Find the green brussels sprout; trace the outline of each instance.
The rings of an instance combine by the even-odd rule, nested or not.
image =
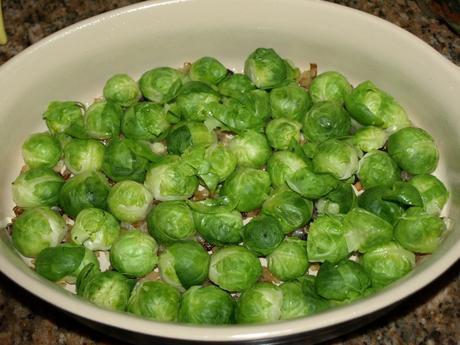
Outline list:
[[[29,168],[45,167],[52,168],[57,164],[61,157],[62,152],[58,141],[48,133],[35,133],[29,136],[24,142],[22,146],[22,157]]]
[[[252,90],[256,90],[256,87],[246,75],[238,73],[230,74],[219,83],[217,87],[220,93],[221,94],[228,97],[238,98],[241,93],[246,93]]]
[[[384,200],[383,197],[387,190],[387,186],[377,186],[365,190],[358,198],[358,203],[359,207],[371,212],[385,220],[390,224],[394,225],[402,214],[403,214],[404,210],[401,206],[396,203]]]
[[[393,242],[389,242],[374,248],[363,255],[361,261],[364,268],[371,278],[373,287],[376,288],[382,288],[397,280],[412,270],[415,265],[415,255],[411,252],[405,249],[397,243]]]
[[[58,213],[47,207],[35,207],[37,208],[28,209],[18,216],[13,224],[12,233],[12,240],[15,247],[23,256],[30,257],[35,257],[45,248],[57,246],[64,238],[66,231],[66,224],[64,220]]]
[[[337,187],[339,181],[330,174],[318,174],[313,172],[307,168],[301,168],[291,175],[286,179],[287,185],[294,191],[304,197],[310,199],[318,199],[326,195]]]
[[[105,176],[101,173],[93,171],[88,171],[70,178],[62,187],[59,197],[59,204],[67,215],[70,217],[75,218],[80,211],[84,209],[93,207],[102,209],[106,208],[107,197],[110,191],[110,186]]]
[[[309,275],[305,275],[296,279],[300,283],[302,291],[305,297],[311,311],[311,313],[315,313],[323,310],[328,308],[332,306],[332,303],[328,300],[318,295],[316,290],[315,283],[316,277]]]
[[[245,62],[244,68],[244,72],[257,87],[261,89],[269,89],[278,86],[287,79],[287,64],[272,48],[258,48],[248,56]]]
[[[226,77],[228,72],[225,66],[216,59],[212,57],[202,57],[196,61],[191,64],[191,67],[189,72],[189,76],[191,80],[205,82],[213,85],[217,84]]]
[[[424,174],[415,176],[411,179],[410,179],[408,183],[414,186],[419,192],[423,202],[423,206],[425,210],[428,214],[436,215],[440,214],[449,197],[449,193],[447,189],[441,181],[436,177],[432,175]]]
[[[352,86],[345,77],[341,74],[335,71],[328,71],[320,74],[315,77],[312,82],[309,88],[309,92],[312,100],[315,103],[326,101],[334,101],[343,104],[346,96],[350,94],[352,90]]]
[[[228,148],[222,144],[216,144],[212,145],[204,151],[204,155],[202,161],[209,163],[209,170],[200,174],[201,179],[203,180],[210,191],[214,191],[217,187],[218,183],[225,181],[231,174],[235,169],[237,165],[237,158],[233,152]]]
[[[399,130],[388,138],[388,153],[402,169],[413,175],[420,174],[427,174],[433,172],[437,166],[439,158],[439,153],[436,144],[430,134],[420,128],[408,127]]]
[[[270,178],[268,173],[264,171],[246,167],[237,169],[224,183],[222,191],[222,195],[227,196],[237,201],[237,205],[236,209],[241,212],[247,212],[255,209],[261,206],[268,196],[270,191]]]
[[[57,141],[58,142],[61,149],[61,152],[69,142],[73,139],[70,135],[63,133],[56,133],[58,134],[54,134],[53,136]]]
[[[281,318],[281,311],[283,304],[283,292],[279,287],[270,283],[258,283],[253,286],[242,293],[237,303],[235,314],[237,323],[262,323],[276,321]]]
[[[107,199],[107,204],[110,211],[115,217],[121,221],[129,223],[135,223],[143,220],[146,218],[153,200],[153,197],[149,190],[143,185],[137,182],[128,180],[119,182],[112,187]]]
[[[358,263],[345,259],[336,264],[333,264],[327,261],[321,265],[317,276],[315,280],[315,287],[318,294],[327,299],[340,301],[353,300],[363,296],[365,292],[371,285],[371,280],[365,269]]]
[[[316,201],[315,206],[319,214],[345,214],[356,205],[357,198],[353,188],[351,184],[346,182],[339,182],[336,188],[330,192],[322,198]]]
[[[128,301],[127,310],[128,312],[154,320],[159,321],[177,321],[181,299],[180,291],[162,281],[144,281],[142,282],[138,282],[132,291]]]
[[[299,122],[285,118],[279,118],[271,120],[267,125],[266,130],[266,135],[269,143],[271,147],[277,150],[286,150],[290,148],[293,142],[298,142],[300,139],[300,131],[302,126]]]
[[[209,214],[195,212],[193,213],[194,221],[197,231],[202,235],[204,239],[210,243],[215,245],[236,244],[241,242],[241,233],[243,226],[243,220],[240,212],[234,210],[232,211]]]
[[[231,296],[225,291],[215,286],[211,285],[209,286],[193,286],[184,293],[181,304],[179,314],[179,321],[194,324],[233,324],[235,303]]]
[[[306,168],[309,166],[305,160],[301,157],[295,153],[288,151],[277,151],[272,154],[267,163],[267,170],[270,176],[271,181],[274,187],[281,187],[286,185],[286,179],[293,175],[296,172],[301,169]]]
[[[171,126],[167,119],[167,111],[160,105],[150,102],[139,102],[128,109],[123,117],[121,124],[122,131],[125,136],[132,139],[154,141],[162,139],[166,136],[168,130]]]
[[[423,207],[423,202],[421,196],[417,189],[412,185],[407,182],[397,181],[390,187],[388,187],[382,197],[384,200],[398,203],[399,204],[404,207],[414,206]]]
[[[406,249],[416,253],[432,253],[439,245],[446,229],[446,226],[442,219],[435,215],[429,214],[419,207],[411,207],[401,216],[394,229],[394,236],[396,240],[400,244]]]
[[[341,180],[345,180],[354,175],[358,168],[358,155],[355,148],[345,142],[334,139],[330,139],[319,144],[317,148],[317,152],[312,160],[314,173],[328,173]]]
[[[181,89],[176,99],[176,103],[178,111],[184,120],[191,121],[205,121],[208,117],[210,103],[218,103],[220,100],[220,96],[212,87],[205,83],[198,81],[188,81]]]
[[[64,183],[64,178],[50,168],[42,167],[34,168],[21,173],[12,184],[12,188],[13,200],[17,206],[25,208],[41,206],[54,206],[58,204],[59,194]]]
[[[215,132],[209,130],[203,123],[197,122],[181,122],[172,128],[166,139],[169,153],[178,155],[183,154],[186,150],[192,146],[209,146],[216,142],[217,140]]]
[[[73,139],[64,147],[64,162],[67,168],[74,174],[80,174],[87,171],[93,171],[101,169],[104,157],[105,147],[103,144],[96,140],[92,139]]]
[[[120,105],[115,102],[110,101],[98,100],[93,103],[87,110],[85,114],[85,128],[88,134],[91,138],[103,140],[108,139],[117,138],[120,133],[121,120],[123,116],[123,111]]]
[[[302,240],[292,237],[294,238],[288,238],[281,243],[274,251],[267,256],[268,268],[269,270],[274,276],[283,281],[289,281],[304,275],[307,270],[309,265],[308,262],[306,242]]]
[[[184,200],[190,198],[195,192],[198,186],[198,180],[195,175],[194,177],[195,171],[176,156],[168,156],[168,159],[153,166],[147,173],[144,183],[145,187],[151,192],[155,200],[165,201],[178,200]]]
[[[164,252],[160,254],[158,265],[162,279],[169,284],[181,290],[186,289],[195,285],[202,285],[208,276],[210,257],[200,244],[192,240],[187,241],[177,242],[169,246]]]
[[[210,214],[214,214],[221,213],[230,212],[236,208],[237,204],[236,200],[227,196],[216,196],[218,197],[209,198],[195,201],[189,200],[186,201],[189,207],[194,211],[199,213]]]
[[[103,89],[103,94],[105,99],[121,106],[125,107],[129,107],[133,105],[141,98],[141,93],[138,84],[129,76],[125,74],[117,74],[108,79]]]
[[[262,267],[258,258],[246,248],[239,246],[229,246],[221,248],[211,255],[209,270],[209,279],[221,288],[228,291],[242,291],[247,289],[253,285],[259,278],[262,274]]]
[[[316,310],[315,306],[306,298],[302,290],[301,282],[285,282],[279,286],[283,294],[283,299],[281,311],[281,320],[285,320],[297,318],[308,315],[313,314]]]
[[[336,263],[348,256],[349,252],[346,241],[343,223],[343,216],[335,215],[321,215],[310,224],[307,241],[307,250],[310,262],[323,262],[327,261],[331,263]]]
[[[160,67],[148,71],[143,74],[140,79],[139,82],[140,89],[144,97],[153,102],[163,104],[170,101],[176,97],[182,85],[182,75],[175,69],[168,67]]]
[[[303,198],[294,192],[286,189],[282,189],[271,195],[264,203],[262,207],[262,213],[272,216],[277,219],[281,226],[283,233],[287,234],[302,227],[311,219],[313,208],[313,203],[309,200]]]
[[[322,101],[314,104],[307,113],[303,121],[303,131],[306,138],[312,142],[321,142],[327,139],[343,137],[348,136],[351,128],[351,120],[349,115],[342,105],[336,102],[330,101]]]
[[[158,262],[157,252],[158,246],[155,240],[150,236],[138,230],[131,230],[120,235],[113,244],[110,251],[110,261],[113,268],[124,275],[131,277],[142,277],[153,271]]]
[[[392,225],[378,216],[361,208],[354,208],[344,216],[343,225],[349,253],[350,252],[358,250],[361,253],[365,253],[375,247],[389,242],[393,237],[393,229]]]
[[[290,84],[288,85],[275,88],[270,92],[270,101],[272,114],[273,118],[286,118],[300,122],[303,121],[307,112],[312,107],[312,101],[307,91],[303,88],[295,84]]]
[[[385,129],[388,133],[392,133],[400,129],[411,125],[406,112],[392,97],[376,87],[371,81],[365,81],[357,86],[351,93],[345,97],[345,105],[351,116],[359,123],[366,126],[376,126]]]
[[[370,126],[360,128],[356,131],[352,138],[352,143],[359,149],[364,152],[368,152],[380,149],[385,145],[387,138],[387,133],[382,129],[378,127]]]
[[[49,104],[47,110],[43,115],[46,122],[47,126],[52,134],[64,133],[76,138],[86,138],[87,136],[84,126],[84,122],[82,112],[83,105],[77,102],[69,101],[60,102],[58,101],[54,101]]]
[[[359,162],[359,165],[357,175],[362,185],[366,189],[381,185],[391,185],[395,182],[400,180],[400,170],[396,163],[388,153],[376,150],[375,151],[371,151],[365,154]]]
[[[91,250],[109,250],[114,242],[118,238],[121,229],[119,223],[113,215],[101,209],[95,208],[85,208],[78,213],[71,231],[71,238],[73,242],[80,244]]]
[[[264,135],[253,130],[248,130],[234,137],[230,143],[229,148],[236,157],[237,159],[238,165],[255,168],[259,168],[267,162],[272,152],[268,144],[267,139]]]
[[[155,206],[148,215],[147,219],[148,229],[151,235],[160,243],[169,243],[189,238],[193,236],[195,232],[195,227],[192,210],[191,210],[184,201],[165,201]]]
[[[244,245],[255,254],[259,256],[265,256],[271,253],[280,245],[284,238],[284,234],[280,224],[277,219],[269,215],[261,214],[253,219],[243,227],[242,236]]]
[[[99,267],[99,263],[95,254],[91,250],[79,245],[68,243],[64,243],[56,246],[43,249],[38,255],[35,260],[35,271],[40,275],[51,281],[64,281],[68,283],[75,283],[78,276],[85,266],[92,263],[97,268]]]

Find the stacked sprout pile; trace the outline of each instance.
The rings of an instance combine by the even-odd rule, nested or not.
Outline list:
[[[179,69],[161,67],[145,72],[137,83],[125,73],[108,79],[102,97],[86,108],[79,102],[52,101],[43,116],[50,132],[30,135],[22,147],[26,166],[12,185],[17,214],[12,225],[12,241],[19,252],[31,260],[37,273],[54,282],[75,284],[77,294],[99,306],[125,311],[156,320],[204,324],[259,323],[304,316],[369,295],[399,279],[414,268],[416,255],[434,252],[444,235],[446,226],[440,215],[449,195],[442,182],[432,174],[438,163],[438,150],[431,136],[424,130],[412,126],[404,109],[389,95],[367,80],[354,88],[339,72],[329,71],[316,76],[313,70],[302,72],[271,49],[258,48],[245,61],[244,74],[233,73],[212,57],[204,57]],[[111,266],[101,270],[99,256],[107,254]]]

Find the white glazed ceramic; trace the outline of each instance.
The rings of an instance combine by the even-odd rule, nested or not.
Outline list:
[[[354,83],[370,79],[397,98],[408,111],[416,124],[429,130],[438,143],[441,153],[440,166],[437,173],[446,183],[452,194],[446,212],[455,225],[439,249],[402,280],[378,294],[351,304],[302,319],[263,325],[218,327],[201,327],[156,323],[125,314],[97,308],[34,274],[15,253],[5,232],[0,235],[0,270],[17,283],[39,297],[79,317],[121,330],[128,330],[139,334],[184,340],[223,341],[275,339],[300,333],[310,335],[321,334],[323,327],[334,331],[336,326],[347,321],[350,329],[359,325],[350,320],[371,318],[374,313],[403,299],[432,281],[456,261],[460,255],[460,135],[460,74],[459,69],[426,44],[407,32],[378,18],[351,9],[320,1],[290,0],[235,0],[227,1],[205,0],[147,1],[80,22],[41,41],[0,67],[0,154],[2,161],[0,172],[0,219],[10,216],[12,207],[10,184],[18,174],[21,164],[20,147],[27,134],[46,128],[40,117],[50,100],[78,100],[88,103],[100,94],[105,81],[114,73],[125,72],[137,78],[144,71],[161,65],[176,66],[204,55],[214,56],[228,66],[240,71],[245,57],[257,47],[272,47],[304,69],[311,62],[318,63],[320,71],[332,69],[342,72]]]

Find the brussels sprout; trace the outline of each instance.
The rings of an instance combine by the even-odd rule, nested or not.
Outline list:
[[[280,187],[286,185],[286,179],[302,168],[307,168],[308,166],[307,162],[303,160],[300,156],[292,152],[288,151],[279,151],[273,153],[269,159],[267,163],[267,170],[270,176],[271,181],[274,187]]]
[[[45,167],[52,168],[57,164],[61,157],[62,152],[58,141],[49,134],[50,133],[35,133],[29,136],[22,145],[22,154],[24,161],[29,168]]]
[[[195,172],[177,156],[168,156],[168,159],[152,167],[147,173],[144,183],[146,187],[153,195],[154,199],[162,201],[183,200],[190,198],[194,193],[198,185],[198,179],[194,176]]]
[[[190,208],[194,211],[199,213],[210,214],[215,214],[219,213],[230,212],[236,208],[237,204],[236,200],[227,196],[216,196],[218,197],[209,198],[195,201],[191,200],[186,201]]]
[[[118,237],[120,233],[120,225],[113,215],[103,210],[95,208],[86,208],[79,212],[75,220],[75,222],[71,230],[71,237],[73,242],[84,245],[87,248],[91,250],[109,250],[114,242]]]
[[[160,105],[149,102],[139,102],[127,110],[121,123],[121,128],[124,135],[129,138],[133,139],[154,141],[162,139],[166,135],[169,128],[170,128],[170,124],[167,119],[167,111]]]
[[[244,245],[258,256],[265,256],[271,253],[280,245],[283,240],[284,236],[280,223],[273,217],[268,215],[262,214],[253,219],[243,227],[243,231],[242,233]]]
[[[233,138],[229,145],[230,150],[237,158],[238,165],[248,167],[259,168],[267,162],[272,152],[268,144],[267,139],[264,135],[253,130],[248,130]]]
[[[196,242],[190,239],[189,241],[177,242],[169,246],[164,252],[160,254],[158,265],[162,279],[169,284],[181,290],[186,289],[195,285],[202,285],[208,276],[210,258],[208,253]]]
[[[358,198],[358,206],[368,211],[373,213],[378,216],[390,223],[394,225],[401,215],[403,214],[404,210],[401,206],[393,202],[383,200],[383,197],[387,190],[387,186],[377,186],[365,190]]]
[[[359,162],[359,166],[357,175],[362,185],[366,189],[381,185],[391,185],[395,182],[400,180],[400,170],[394,160],[385,152],[375,150],[377,151],[371,151],[365,154]]]
[[[173,287],[161,281],[144,281],[142,282],[138,282],[132,291],[128,302],[127,309],[128,312],[154,320],[159,321],[177,321],[181,299],[180,292]]]
[[[99,263],[95,254],[90,250],[82,246],[68,243],[64,243],[56,246],[43,249],[38,255],[35,260],[35,270],[40,275],[51,281],[64,281],[68,283],[75,283],[78,276],[85,266],[92,263],[97,268],[99,267]]]
[[[332,303],[328,300],[318,295],[316,289],[315,284],[316,276],[306,275],[301,277],[296,280],[301,284],[302,291],[313,314],[314,313],[326,309],[332,306]]]
[[[342,216],[334,215],[323,215],[318,217],[315,221],[310,224],[307,241],[307,250],[310,262],[323,262],[327,261],[331,263],[336,263],[345,258],[349,253],[345,236]]]
[[[184,293],[179,313],[179,320],[182,322],[196,324],[229,324],[233,323],[234,316],[233,316],[235,304],[231,296],[226,292],[215,286],[212,285],[208,286],[193,286]]]
[[[313,205],[311,201],[303,198],[296,193],[286,189],[283,189],[271,195],[264,203],[262,207],[262,213],[272,216],[277,219],[281,226],[283,233],[287,234],[304,226],[311,218],[313,209]]]
[[[245,62],[244,72],[257,87],[261,89],[269,89],[277,86],[286,80],[287,76],[287,66],[284,60],[271,48],[258,48],[248,56]]]
[[[151,272],[156,266],[158,262],[157,252],[158,246],[155,240],[150,236],[138,230],[132,230],[124,233],[115,240],[110,251],[110,261],[113,268],[124,275],[131,277],[142,277]]]
[[[148,215],[147,219],[148,229],[150,233],[155,239],[161,243],[168,243],[189,238],[193,236],[195,232],[195,228],[192,211],[190,209],[184,201],[165,201],[154,207]]]
[[[209,164],[209,171],[205,173],[201,173],[200,176],[203,180],[210,191],[214,191],[217,187],[218,183],[222,182],[228,178],[235,169],[237,165],[237,158],[230,149],[221,144],[214,144],[205,150],[203,160]]]
[[[308,262],[306,242],[302,240],[294,238],[287,238],[271,253],[267,256],[268,268],[274,276],[283,281],[289,281],[304,275],[308,268]]]
[[[141,95],[138,84],[129,76],[125,74],[116,74],[109,79],[104,86],[103,91],[104,98],[121,106],[125,107],[129,107],[135,104],[141,97]]]
[[[351,177],[357,171],[358,165],[358,155],[355,148],[345,142],[334,139],[330,139],[319,144],[317,148],[317,152],[313,158],[313,170],[317,173],[328,173],[341,180],[345,180]]]
[[[411,125],[406,112],[392,97],[376,87],[371,81],[365,81],[356,87],[345,99],[345,105],[351,116],[359,123],[366,126],[375,126],[383,128],[390,134],[400,129]]]
[[[388,153],[396,162],[401,168],[411,174],[427,174],[433,172],[437,165],[439,157],[439,153],[436,145],[431,135],[421,128],[408,127],[400,130],[390,136],[388,140]]]
[[[408,183],[414,186],[419,192],[423,202],[423,206],[425,210],[428,214],[436,215],[440,214],[449,197],[449,193],[445,186],[439,179],[432,175],[423,174],[425,175],[418,175],[413,177]]]
[[[325,196],[317,201],[315,204],[318,214],[343,214],[347,213],[355,206],[357,199],[356,195],[353,188],[351,184],[346,182],[339,182],[336,188],[330,192]]]
[[[315,103],[307,113],[303,122],[303,131],[305,136],[309,141],[316,142],[321,142],[327,139],[348,136],[351,128],[351,120],[349,115],[343,107],[338,103],[330,101],[324,101],[322,102]]]
[[[391,224],[379,217],[361,208],[353,208],[344,218],[343,225],[349,253],[357,250],[361,253],[365,253],[375,247],[389,242],[393,237],[393,228]]]
[[[315,280],[315,287],[318,294],[323,297],[332,300],[344,301],[345,300],[353,300],[364,295],[365,291],[371,286],[371,280],[364,268],[358,263],[348,260],[344,260],[336,264],[333,264],[327,261],[322,264]]]
[[[203,123],[195,122],[182,122],[173,127],[166,139],[169,153],[179,155],[185,152],[190,146],[209,146],[217,141],[216,135],[213,131],[209,131],[207,127]]]
[[[387,133],[382,129],[378,127],[370,126],[360,128],[356,131],[352,138],[352,142],[356,147],[365,152],[368,152],[380,149],[383,147],[386,142],[387,138]]]
[[[105,176],[101,173],[93,171],[89,171],[75,176],[66,181],[61,190],[59,197],[59,204],[63,209],[67,215],[73,218],[83,209],[93,207],[105,209],[107,197],[110,191],[110,186]]]
[[[205,82],[213,85],[218,83],[225,78],[228,72],[225,66],[221,64],[218,60],[212,57],[203,57],[192,63],[189,74],[191,80]]]
[[[228,97],[238,98],[242,93],[246,93],[252,90],[256,89],[256,88],[249,78],[245,74],[236,73],[234,74],[230,74],[218,84],[218,89],[221,94]]]
[[[316,310],[315,306],[307,299],[303,293],[301,284],[298,282],[285,282],[279,286],[283,294],[283,301],[281,311],[281,320],[292,319],[308,315],[313,314]]]
[[[93,139],[73,139],[64,147],[64,162],[68,169],[74,174],[79,174],[86,171],[99,170],[101,169],[104,157],[105,148],[103,144]]]
[[[137,182],[128,180],[119,182],[112,187],[107,199],[107,204],[110,211],[115,217],[121,221],[129,223],[135,223],[144,220],[149,212],[153,197],[149,190],[141,184]]]
[[[191,121],[203,121],[208,118],[209,108],[209,104],[213,103],[217,103],[221,100],[219,94],[207,84],[199,81],[191,81],[184,84],[176,99],[176,103],[178,111],[184,120]]]
[[[393,242],[390,242],[374,248],[363,255],[361,261],[364,268],[369,275],[372,281],[373,287],[377,288],[381,288],[397,280],[412,270],[415,265],[415,255],[411,252],[405,249],[397,243]]]
[[[123,116],[123,109],[116,103],[111,101],[97,100],[87,110],[85,114],[85,128],[89,136],[96,139],[110,139],[119,137],[121,120]]]
[[[162,104],[170,101],[176,97],[182,85],[182,75],[175,69],[168,67],[160,67],[148,71],[144,73],[139,81],[140,89],[144,97],[153,102]]]
[[[299,122],[285,118],[278,118],[274,119],[267,124],[266,131],[266,135],[270,146],[277,150],[286,150],[292,146],[292,142],[298,142],[300,139],[300,131],[302,126]]]
[[[397,224],[395,225],[394,234],[395,239],[406,249],[416,253],[431,253],[439,246],[446,227],[442,219],[437,216],[426,213],[423,208],[417,207],[412,207],[407,210],[400,218]]]
[[[352,86],[343,75],[335,71],[328,71],[318,75],[313,80],[310,86],[309,91],[313,102],[316,103],[324,101],[334,101],[343,104],[346,96],[350,94],[352,90]]]
[[[313,172],[307,168],[303,168],[298,170],[293,174],[287,177],[286,181],[288,186],[294,191],[300,195],[309,199],[318,199],[326,195],[334,189],[335,189],[339,182],[336,178],[329,174],[317,174]]]
[[[12,233],[12,240],[15,247],[23,256],[30,257],[35,257],[45,248],[57,246],[64,238],[66,231],[66,224],[64,220],[59,214],[47,207],[39,207],[26,210],[22,214],[18,216],[13,224]]]
[[[50,168],[42,167],[33,168],[20,174],[12,184],[12,188],[13,200],[17,206],[27,208],[41,206],[54,206],[58,204],[59,194],[65,181],[62,177]]]
[[[222,191],[222,195],[228,196],[238,202],[236,209],[241,212],[247,212],[255,209],[261,206],[264,201],[268,197],[270,190],[270,178],[268,173],[264,171],[251,168],[238,168],[225,182]]]
[[[388,187],[382,197],[385,200],[395,202],[405,207],[412,206],[416,206],[423,207],[423,202],[420,194],[416,188],[407,182],[397,181],[390,187]]]
[[[281,311],[283,304],[283,292],[279,287],[270,283],[258,283],[242,293],[237,303],[235,314],[237,323],[259,323],[275,321],[279,320],[281,317]]]
[[[49,104],[47,110],[43,115],[46,122],[47,126],[52,134],[64,133],[76,138],[86,138],[87,136],[84,126],[84,122],[82,114],[82,106],[79,102],[67,101],[63,102],[55,101]]]
[[[291,84],[289,85],[283,86],[273,89],[270,93],[270,101],[273,118],[286,118],[302,122],[304,119],[307,112],[311,107],[312,103],[310,96],[305,89],[295,84]]]
[[[195,212],[193,214],[195,225],[197,230],[203,237],[208,242],[215,245],[236,244],[241,241],[241,231],[243,227],[243,220],[240,212],[236,211],[225,212],[212,214],[208,214]]]
[[[239,246],[229,246],[221,248],[211,255],[209,270],[209,279],[221,288],[228,291],[242,291],[247,289],[253,285],[258,280],[262,273],[262,267],[258,258],[248,250],[246,248]]]

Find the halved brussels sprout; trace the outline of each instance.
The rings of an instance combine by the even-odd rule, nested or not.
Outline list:
[[[85,128],[89,136],[96,139],[110,139],[119,137],[121,121],[123,115],[123,111],[120,105],[111,101],[97,100],[88,108],[85,114]]]
[[[225,66],[216,59],[212,57],[202,57],[191,64],[189,75],[191,80],[205,82],[214,85],[218,83],[225,78],[228,72]]]
[[[303,121],[307,112],[312,107],[312,101],[307,91],[303,88],[295,84],[291,84],[275,88],[270,93],[270,101],[273,118],[286,118],[300,122]]]
[[[306,242],[302,240],[293,237],[286,239],[273,251],[267,256],[268,268],[274,276],[283,281],[289,281],[304,275],[307,270],[309,265],[308,262]]]
[[[345,180],[354,175],[358,168],[358,155],[355,148],[345,142],[334,139],[330,139],[321,143],[317,147],[317,152],[313,158],[312,162],[313,164],[313,170],[317,173],[328,173],[341,180]]]
[[[315,205],[318,213],[321,214],[345,214],[356,205],[357,198],[353,188],[351,184],[346,181],[344,182],[339,182],[336,188],[330,192],[322,198],[316,201]]]
[[[125,107],[129,107],[135,104],[141,97],[141,95],[138,84],[131,77],[126,74],[116,74],[109,79],[106,83],[104,87],[103,92],[104,98],[121,106]]]
[[[387,186],[377,186],[365,190],[358,198],[358,205],[362,208],[377,215],[391,224],[394,225],[402,214],[403,214],[404,210],[401,206],[396,203],[389,201],[384,200],[383,197],[387,190]]]
[[[343,104],[346,96],[350,94],[352,90],[352,86],[345,77],[341,74],[335,71],[328,71],[320,74],[316,76],[313,80],[309,88],[309,92],[314,103],[317,103],[323,101],[334,101]]]
[[[160,67],[148,71],[143,74],[140,79],[139,82],[140,89],[144,97],[153,102],[162,104],[170,101],[176,97],[182,85],[182,75],[175,69],[168,67]]]
[[[193,214],[195,225],[197,230],[203,237],[208,242],[215,245],[236,244],[241,242],[241,233],[243,226],[243,220],[240,212],[236,211],[229,211],[227,212],[222,212],[209,214],[194,212]]]
[[[378,127],[370,126],[366,126],[368,127],[363,127],[357,130],[353,136],[351,141],[356,147],[365,152],[368,152],[380,149],[385,145],[388,136],[386,132],[382,129]]]
[[[288,151],[277,151],[272,154],[267,163],[267,170],[270,176],[271,181],[274,187],[281,187],[286,185],[286,179],[293,175],[294,173],[303,168],[307,168],[309,165],[304,159],[295,153]]]
[[[326,195],[334,189],[335,189],[339,182],[336,178],[329,174],[318,174],[313,172],[308,168],[301,168],[291,175],[286,179],[287,185],[294,191],[302,196],[306,198],[315,200],[320,198]]]
[[[271,147],[277,150],[286,150],[293,146],[293,142],[299,142],[300,138],[300,132],[302,125],[297,121],[286,118],[278,118],[270,121],[267,125],[265,134],[266,132],[267,139]]]
[[[48,106],[47,111],[43,114],[43,118],[45,119],[47,126],[52,134],[64,133],[76,138],[86,138],[87,136],[84,126],[84,122],[82,112],[83,105],[77,102],[69,101],[59,102],[61,101],[53,101]]]
[[[283,240],[284,236],[281,226],[277,219],[269,215],[261,214],[253,219],[243,227],[242,235],[244,245],[258,256],[265,256],[271,253],[280,245]]]
[[[395,182],[400,180],[400,170],[395,162],[388,153],[376,150],[375,151],[371,151],[365,154],[359,162],[359,166],[357,175],[364,188],[367,189],[377,186],[391,185]]]
[[[96,140],[92,139],[73,139],[64,147],[64,162],[67,168],[74,174],[79,174],[88,171],[95,171],[101,169],[104,157],[105,148],[103,144]]]
[[[169,153],[179,155],[184,153],[189,148],[193,146],[202,146],[206,147],[211,145],[217,141],[216,135],[214,131],[209,131],[207,127],[203,123],[197,122],[181,122],[172,128],[166,139]]]
[[[208,118],[209,110],[209,105],[213,103],[218,103],[220,100],[220,96],[212,87],[205,83],[198,81],[189,81],[181,88],[176,99],[176,104],[178,111],[183,119],[187,121],[203,121]]]
[[[48,133],[44,132],[45,133],[35,133],[29,136],[24,142],[22,146],[22,154],[24,161],[29,168],[44,167],[53,168],[61,158],[62,152],[58,141]]]
[[[248,56],[245,62],[244,72],[259,89],[269,89],[278,86],[287,79],[287,64],[272,48],[258,48]]]
[[[167,112],[165,108],[157,104],[150,102],[139,102],[128,109],[123,117],[121,124],[121,128],[124,135],[128,138],[140,140],[156,141],[161,139],[166,136],[167,132],[171,126],[167,118]]]
[[[234,137],[228,147],[237,159],[238,165],[255,168],[259,168],[267,162],[272,152],[268,144],[267,139],[264,135],[253,130],[248,130]]]
[[[251,81],[246,75],[238,73],[233,73],[235,74],[230,74],[218,84],[218,89],[221,94],[228,97],[239,98],[241,93],[245,93],[250,91],[256,89],[255,85]]]
[[[415,176],[411,179],[410,179],[408,183],[414,186],[418,190],[423,201],[423,206],[425,210],[428,214],[439,215],[441,212],[449,197],[449,193],[447,189],[441,181],[436,177],[432,175],[424,174]]]

